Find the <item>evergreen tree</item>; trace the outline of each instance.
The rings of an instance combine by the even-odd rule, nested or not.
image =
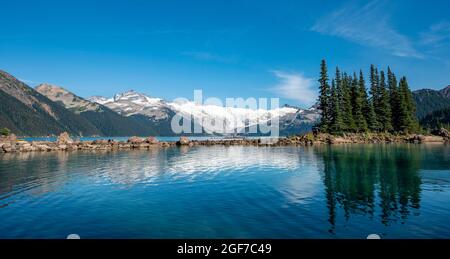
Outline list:
[[[387,89],[386,88],[386,84],[384,71],[380,72],[379,84],[379,88],[378,88],[380,100],[379,99],[378,115],[379,121],[378,119],[379,124],[380,122],[381,130],[386,131],[392,131],[393,129],[392,125],[391,110],[390,104],[389,93]]]
[[[398,116],[400,108],[398,107],[399,101],[397,84],[397,80],[395,75],[391,70],[389,66],[388,68],[388,79],[389,97],[391,109],[392,117],[391,115],[392,120],[391,125],[392,123],[392,126],[395,131],[399,131],[399,116]]]
[[[332,80],[331,93],[330,101],[331,121],[329,132],[334,133],[340,133],[344,130],[342,118],[342,114],[338,92],[338,90],[336,87],[335,80]]]
[[[379,130],[380,128],[380,126],[376,118],[377,117],[375,111],[374,107],[373,102],[372,100],[369,100],[368,107],[367,119],[368,123],[368,127],[370,130],[371,131],[375,132]]]
[[[340,88],[342,116],[342,117],[344,128],[347,131],[355,131],[356,129],[354,120],[353,115],[352,99],[351,95],[352,79],[350,76],[345,75],[344,80],[343,79]]]
[[[321,72],[319,81],[320,85],[319,107],[322,111],[322,119],[319,125],[320,131],[333,133],[350,132],[365,132],[369,130],[373,132],[385,131],[412,132],[419,130],[419,125],[415,113],[415,103],[408,85],[406,78],[402,77],[398,85],[396,77],[388,66],[387,77],[383,70],[379,71],[373,64],[370,68],[370,87],[368,92],[363,73],[360,69],[359,78],[354,72],[353,76],[349,76],[346,72],[341,72],[337,66],[335,78],[331,80],[331,87],[328,83],[328,78],[326,62],[322,59],[321,68]]]
[[[355,131],[359,132],[363,132],[367,131],[367,123],[363,113],[363,99],[361,95],[362,91],[360,89],[360,82],[364,80],[361,74],[359,82],[356,75],[355,75],[352,82],[351,89],[351,96],[352,110],[355,127]]]
[[[362,98],[363,108],[362,110],[365,117],[367,123],[367,127],[372,131],[376,131],[379,128],[376,119],[376,117],[373,105],[371,100],[369,99],[365,85],[365,82],[362,71],[360,71],[359,87],[361,98]]]
[[[321,64],[321,69],[319,81],[320,85],[319,106],[319,108],[322,112],[322,116],[321,121],[319,127],[322,132],[328,132],[330,125],[331,120],[330,111],[330,87],[328,83],[328,78],[326,61],[322,59]]]
[[[399,123],[399,130],[406,133],[418,131],[418,123],[415,114],[415,104],[410,90],[407,82],[406,77],[402,77],[399,83],[398,93],[398,97],[397,99],[399,110],[398,114],[399,118],[398,117]]]
[[[399,85],[398,92],[396,100],[397,104],[396,105],[398,108],[397,114],[398,118],[398,131],[404,132],[408,132],[409,123],[408,108],[406,98],[406,91],[405,93],[406,88],[403,76],[400,80]]]
[[[377,131],[380,130],[380,100],[379,83],[379,79],[378,70],[373,66],[375,65],[371,65],[370,70],[370,87],[371,103],[373,111],[373,114],[370,115],[371,116],[373,115],[373,120],[371,120],[369,124],[369,128],[373,131]]]

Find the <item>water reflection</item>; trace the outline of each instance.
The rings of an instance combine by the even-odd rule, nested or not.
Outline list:
[[[246,233],[247,237],[357,237],[380,231],[403,233],[398,227],[411,224],[421,237],[429,233],[447,236],[450,232],[447,222],[450,216],[447,204],[450,200],[450,159],[448,146],[404,145],[343,145],[339,146],[289,147],[253,147],[231,146],[193,147],[124,151],[94,151],[6,154],[0,155],[0,218],[11,218],[0,224],[0,237],[9,233],[13,236],[21,233],[2,231],[16,226],[18,230],[40,226],[44,229],[48,229],[47,223],[38,221],[42,216],[53,217],[61,224],[61,233],[74,219],[61,216],[68,212],[79,216],[79,223],[92,222],[91,229],[97,229],[99,222],[108,222],[110,226],[125,225],[132,229],[141,229],[150,224],[169,237],[177,236],[181,232],[183,237],[192,237],[199,224],[214,237],[223,237],[222,233]],[[149,229],[145,237],[155,237],[154,231]],[[187,227],[186,217],[192,222],[191,228]],[[430,230],[431,222],[440,229]]]
[[[325,186],[327,205],[329,212],[330,232],[334,232],[336,221],[336,215],[338,207],[342,208],[345,220],[349,220],[351,214],[363,214],[370,218],[378,216],[383,224],[387,225],[400,219],[403,223],[411,212],[420,213],[421,180],[419,173],[421,166],[421,153],[413,146],[399,146],[387,145],[377,146],[363,145],[359,146],[352,146],[322,147],[317,149],[317,153],[323,157],[323,182]],[[378,205],[381,215],[374,215]]]

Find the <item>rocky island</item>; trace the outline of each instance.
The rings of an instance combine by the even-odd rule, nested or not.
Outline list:
[[[371,144],[394,143],[437,143],[446,144],[450,143],[450,135],[448,131],[442,128],[433,135],[410,134],[400,135],[385,133],[370,133],[360,134],[350,133],[339,135],[335,135],[324,133],[310,133],[294,136],[275,138],[264,137],[258,138],[231,138],[200,140],[191,140],[187,137],[181,136],[178,141],[160,141],[154,137],[131,137],[126,141],[116,141],[112,139],[101,139],[90,141],[77,141],[72,139],[67,132],[60,134],[56,141],[27,141],[17,138],[14,134],[0,137],[0,153],[29,152],[69,151],[84,150],[118,150],[164,148],[182,146],[210,146],[215,145],[230,146],[234,145],[249,146],[305,146],[329,144]]]

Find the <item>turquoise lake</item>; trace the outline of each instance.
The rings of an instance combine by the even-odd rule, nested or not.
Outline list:
[[[355,145],[299,147],[268,147],[234,146],[190,147],[128,151],[92,152],[87,151],[9,154],[0,154],[0,238],[64,238],[73,232],[84,238],[364,238],[373,232],[384,238],[450,238],[450,145],[387,144],[383,145]]]

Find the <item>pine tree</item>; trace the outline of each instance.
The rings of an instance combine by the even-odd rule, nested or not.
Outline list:
[[[397,103],[396,105],[398,108],[397,114],[398,118],[398,131],[404,132],[408,132],[408,130],[410,122],[409,123],[408,107],[406,97],[406,88],[403,76],[400,80],[399,85],[397,97]]]
[[[394,131],[400,131],[399,126],[399,118],[398,114],[400,109],[398,105],[399,104],[399,100],[397,84],[397,80],[395,75],[391,70],[389,66],[388,69],[388,82],[389,96],[389,100],[391,108],[391,112],[392,116],[391,117],[392,121],[391,122]]]
[[[376,131],[380,130],[380,102],[379,83],[379,79],[378,70],[373,66],[375,65],[371,65],[370,70],[370,86],[371,104],[373,106],[369,109],[373,109],[373,114],[369,115],[374,117],[370,120],[369,127],[372,131]]]
[[[398,94],[399,118],[399,130],[406,133],[413,132],[417,131],[419,127],[415,114],[415,105],[413,97],[408,85],[406,77],[402,77],[399,84]]]
[[[330,87],[328,83],[328,78],[326,61],[322,59],[321,64],[321,69],[319,81],[320,85],[319,108],[322,112],[321,122],[320,123],[319,127],[322,132],[327,132],[329,131],[331,115],[330,117]]]
[[[360,82],[364,80],[361,74],[359,82],[356,75],[355,75],[352,82],[351,89],[351,96],[352,110],[355,127],[355,131],[360,132],[366,132],[367,130],[367,123],[363,113],[363,99],[361,95]],[[364,82],[361,83],[364,85]]]
[[[384,71],[381,71],[380,74],[378,92],[379,90],[379,99],[380,97],[379,103],[378,116],[381,129],[382,130],[386,132],[387,131],[392,131],[393,129],[392,125],[391,110],[388,90],[386,88],[386,84]]]
[[[333,133],[341,133],[344,129],[342,119],[342,114],[338,92],[338,90],[336,87],[335,80],[332,80],[331,93],[330,101],[331,117],[331,122],[330,126],[329,131]]]
[[[365,82],[362,71],[360,71],[359,89],[362,100],[363,105],[363,109],[362,110],[366,120],[368,128],[372,131],[376,131],[378,128],[378,124],[376,120],[376,117],[373,105],[371,100],[369,99],[365,85]]]
[[[353,79],[345,74],[340,87],[341,97],[341,104],[342,114],[344,129],[347,131],[355,131],[356,129],[354,119],[353,117],[351,92],[352,80]]]

